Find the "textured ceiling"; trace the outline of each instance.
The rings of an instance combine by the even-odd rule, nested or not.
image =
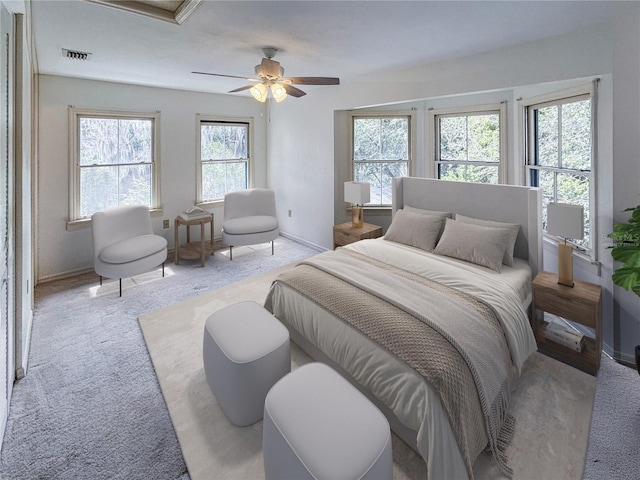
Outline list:
[[[193,75],[192,70],[253,77],[253,67],[262,59],[261,46],[274,46],[280,49],[276,57],[290,76],[337,76],[344,83],[402,69],[562,34],[575,29],[608,20],[613,2],[584,1],[498,2],[373,1],[203,1],[181,25],[86,1],[39,1],[31,1],[34,34],[39,73],[220,93],[244,85],[242,80]],[[69,60],[61,55],[62,48],[92,53],[88,61]]]

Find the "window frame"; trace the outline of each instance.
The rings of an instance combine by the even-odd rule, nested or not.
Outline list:
[[[454,164],[498,167],[498,184],[506,184],[508,180],[508,161],[507,102],[503,101],[499,103],[457,107],[441,108],[428,108],[427,130],[428,152],[426,171],[426,177],[438,179],[439,165],[449,165]],[[499,121],[499,150],[500,160],[497,165],[493,162],[461,161],[457,162],[445,161],[440,161],[439,122],[440,117],[463,117],[475,115],[488,115],[497,113]]]
[[[80,136],[79,131],[81,118],[95,118],[152,120],[152,150],[151,171],[151,199],[150,212],[153,216],[162,214],[160,187],[160,111],[148,112],[113,110],[86,108],[79,108],[71,105],[68,110],[69,140],[69,159],[70,163],[69,174],[69,215],[66,227],[70,231],[89,227],[91,223],[91,218],[80,216],[81,192],[81,171],[83,167],[80,164]]]
[[[531,186],[531,180],[532,170],[541,170],[557,172],[575,173],[589,177],[589,225],[590,247],[579,245],[570,240],[566,240],[573,245],[593,262],[597,262],[598,245],[597,191],[597,80],[591,83],[557,91],[521,100],[519,105],[522,110],[524,149],[524,181],[526,186]],[[533,113],[535,109],[577,102],[582,100],[589,100],[591,109],[590,130],[590,170],[586,171],[556,167],[539,166],[534,164],[535,160],[535,128],[530,128],[534,123]],[[556,244],[559,242],[559,237],[549,234],[543,227],[542,232],[543,238]],[[555,191],[553,197],[558,197]]]
[[[230,125],[239,124],[246,125],[248,130],[247,135],[247,189],[253,188],[254,184],[254,137],[254,117],[229,117],[217,115],[210,115],[196,114],[196,196],[195,205],[202,206],[222,206],[224,203],[224,197],[211,200],[203,200],[202,195],[203,190],[202,186],[203,174],[202,175],[203,164],[201,156],[202,151],[201,144],[201,127],[203,124],[211,124]]]
[[[357,163],[354,157],[354,123],[355,119],[362,118],[366,119],[393,118],[403,117],[408,119],[408,148],[407,171],[409,176],[415,175],[415,168],[416,142],[417,138],[416,131],[416,110],[401,110],[399,111],[349,111],[349,169],[347,181],[353,181],[355,177],[355,167]],[[376,204],[374,205],[365,205],[364,209],[371,212],[377,210],[382,210],[384,211],[392,209],[392,204]],[[383,162],[392,162],[395,160],[386,160]],[[346,210],[350,211],[352,207],[348,206]]]

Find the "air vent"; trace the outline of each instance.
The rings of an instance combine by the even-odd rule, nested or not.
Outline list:
[[[77,60],[81,60],[85,61],[90,59],[91,53],[71,50],[65,49],[63,47],[62,52],[62,56],[70,59]]]

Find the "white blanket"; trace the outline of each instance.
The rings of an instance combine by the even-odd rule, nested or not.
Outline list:
[[[430,478],[466,478],[468,473],[438,396],[421,376],[395,357],[361,334],[284,285],[275,284],[272,299],[275,314],[300,333],[340,365],[361,384],[366,386],[378,398],[383,401],[403,424],[417,432],[417,449],[425,460]],[[481,298],[498,310],[509,309],[502,300],[520,312],[513,315],[505,314],[507,336],[512,338],[508,342],[514,363],[519,371],[525,359],[537,348],[517,291],[497,274],[492,275],[489,270],[475,266],[456,266],[457,262],[431,255],[413,248],[380,239],[360,242],[345,247],[423,276],[454,287]]]
[[[503,265],[502,269],[505,273],[498,273],[488,268],[438,255],[431,254],[422,250],[382,239],[362,241],[343,247],[449,286],[480,299],[493,307],[498,315],[506,335],[514,364],[520,375],[523,362],[538,348],[525,310],[522,303],[521,286],[518,276],[514,275],[514,269]]]

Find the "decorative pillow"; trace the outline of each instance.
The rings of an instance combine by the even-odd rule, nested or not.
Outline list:
[[[417,214],[405,211],[401,209],[396,211],[393,220],[386,233],[383,239],[405,244],[431,252],[434,248],[437,242],[442,226],[444,219],[437,216]]]
[[[453,214],[450,212],[437,211],[427,210],[410,206],[408,205],[404,205],[403,210],[412,213],[426,215],[436,216],[444,218],[453,218]]]
[[[502,262],[504,265],[513,266],[513,256],[516,239],[520,229],[520,225],[516,224],[485,220],[456,214],[455,220],[460,222],[485,226],[487,227],[508,229],[510,233],[509,239]]]
[[[499,272],[510,235],[510,231],[506,229],[488,227],[446,219],[444,230],[433,253],[456,258],[487,267]]]

